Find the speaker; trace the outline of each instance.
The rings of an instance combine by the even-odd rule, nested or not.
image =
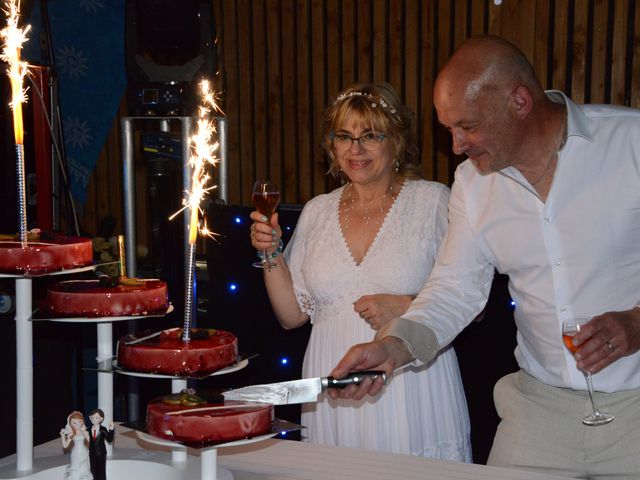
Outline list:
[[[128,98],[129,106],[134,115],[189,115],[195,106],[195,91],[197,82],[203,77],[211,78],[216,73],[215,31],[210,0],[126,0],[126,65],[129,84]]]

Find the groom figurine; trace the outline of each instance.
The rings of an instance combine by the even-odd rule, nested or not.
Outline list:
[[[106,480],[106,461],[107,455],[106,442],[112,443],[114,435],[114,426],[112,421],[109,425],[109,430],[101,425],[104,419],[104,412],[99,408],[91,411],[89,416],[92,426],[89,435],[89,455],[91,471],[94,480]]]

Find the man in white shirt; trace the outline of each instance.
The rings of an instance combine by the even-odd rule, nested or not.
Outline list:
[[[471,37],[457,50],[439,74],[434,89],[434,102],[440,122],[451,132],[454,152],[469,157],[457,169],[449,204],[449,229],[428,282],[404,315],[379,328],[375,342],[354,346],[330,374],[341,377],[351,370],[379,368],[390,374],[395,368],[410,362],[428,363],[485,307],[495,269],[509,276],[509,289],[516,306],[514,316],[518,327],[516,357],[521,370],[498,381],[493,395],[501,419],[488,463],[585,478],[638,478],[640,467],[640,352],[640,247],[640,111],[616,106],[577,105],[559,91],[543,91],[522,51],[496,36]],[[597,404],[617,418],[610,424],[594,427],[583,426],[581,418],[592,409],[581,370],[592,372]],[[561,322],[580,316],[594,317],[572,340],[579,350],[574,356],[562,345]],[[357,398],[377,393],[382,386],[380,378],[330,395]]]

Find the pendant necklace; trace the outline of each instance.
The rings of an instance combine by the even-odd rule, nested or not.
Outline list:
[[[392,204],[397,194],[394,193],[395,179],[387,190],[383,193],[379,200],[379,207],[374,207],[374,203],[378,202],[378,199],[374,199],[368,202],[358,202],[363,207],[364,211],[362,215],[364,222],[367,226],[371,223],[374,216],[378,219],[374,222],[378,228],[381,224],[386,208],[386,200],[389,196],[392,200]],[[356,206],[356,197],[354,194],[354,188],[351,182],[344,190],[348,189],[348,193],[345,199],[341,200],[340,207],[342,212],[344,229],[347,230],[350,224],[351,215]]]

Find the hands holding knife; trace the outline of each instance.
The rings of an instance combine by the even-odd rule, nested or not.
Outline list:
[[[382,370],[389,378],[395,369],[413,360],[404,342],[396,337],[389,336],[368,343],[364,343],[352,346],[330,374],[334,378],[343,378],[351,372],[359,370]],[[357,385],[350,385],[340,389],[329,389],[327,394],[333,398],[352,398],[358,401],[367,395],[375,395],[380,392],[385,383],[385,378],[381,377],[373,378],[365,378]]]

